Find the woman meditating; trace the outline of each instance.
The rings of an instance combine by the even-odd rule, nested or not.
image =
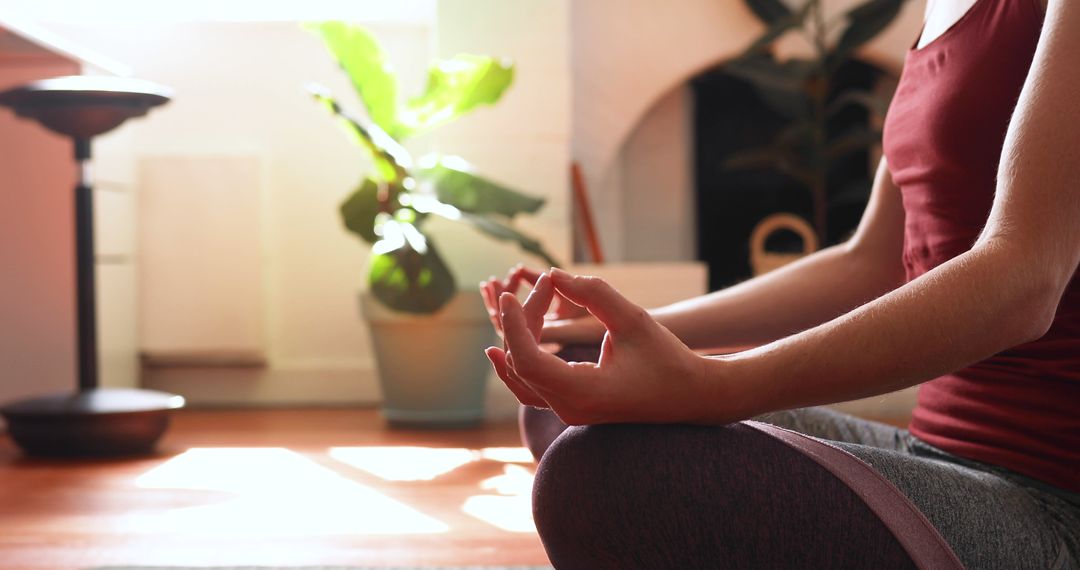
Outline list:
[[[598,278],[515,268],[504,281],[490,280],[481,287],[505,347],[486,351],[500,377],[524,406],[549,410],[570,427],[547,449],[537,475],[534,507],[537,526],[552,561],[560,568],[676,568],[767,567],[781,564],[772,551],[795,539],[829,565],[878,567],[863,523],[867,507],[831,486],[827,472],[789,458],[754,418],[816,438],[808,448],[853,454],[891,484],[969,568],[1080,568],[1080,1],[1074,0],[930,0],[923,34],[910,51],[884,128],[884,153],[866,212],[852,240],[735,287],[646,312]],[[857,419],[814,406],[876,395],[922,383],[908,430]],[[600,346],[598,361],[547,351],[541,344]],[[524,281],[534,286],[523,306],[511,293]],[[738,345],[758,347],[717,357],[705,355]],[[861,565],[849,552],[866,547]]]

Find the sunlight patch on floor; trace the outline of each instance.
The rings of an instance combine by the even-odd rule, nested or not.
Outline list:
[[[462,511],[471,516],[508,532],[532,533],[536,530],[532,519],[531,500],[531,490],[534,476],[530,471],[518,465],[505,465],[503,474],[482,481],[479,488],[499,493],[495,495],[488,494],[471,496],[464,503]]]
[[[143,489],[210,491],[226,494],[226,498],[215,503],[135,513],[126,518],[132,533],[172,533],[232,537],[262,537],[343,534],[430,534],[448,532],[446,524],[361,484],[346,478],[300,454],[284,448],[192,448],[138,477],[135,484]]]
[[[327,451],[330,457],[343,463],[389,481],[423,481],[432,480],[474,461],[485,460],[507,463],[531,463],[533,459],[527,449],[511,447],[496,447],[479,449],[420,447],[407,446],[377,447],[335,447]]]
[[[330,457],[347,465],[364,471],[388,481],[427,481],[450,472],[479,458],[479,453],[475,450],[461,448],[397,447],[341,447],[331,448],[328,453]]]

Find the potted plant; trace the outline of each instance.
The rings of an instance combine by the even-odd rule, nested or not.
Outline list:
[[[870,91],[844,87],[837,81],[841,66],[855,55],[856,50],[878,35],[896,18],[905,0],[865,0],[841,14],[828,15],[824,0],[802,0],[795,2],[780,0],[745,0],[746,4],[766,26],[766,30],[743,53],[723,66],[725,71],[752,84],[768,106],[787,119],[787,124],[770,145],[738,153],[725,161],[729,168],[776,168],[808,188],[812,205],[812,224],[819,244],[830,244],[828,218],[830,207],[840,203],[865,204],[869,196],[870,180],[860,181],[848,187],[829,189],[828,182],[830,171],[852,152],[860,152],[880,143],[882,133],[874,126],[840,129],[835,119],[851,106],[862,107],[873,115],[884,116],[889,99]],[[791,32],[802,34],[811,48],[808,56],[780,60],[769,49],[783,36]]]
[[[309,92],[331,113],[371,159],[374,167],[339,207],[345,227],[372,247],[366,289],[361,294],[361,310],[370,325],[384,399],[382,412],[391,424],[430,425],[473,424],[483,419],[483,397],[488,368],[482,349],[495,340],[478,292],[459,292],[452,272],[424,228],[424,222],[433,216],[467,224],[494,239],[513,242],[548,265],[559,265],[536,240],[516,230],[511,223],[517,215],[535,213],[544,202],[477,175],[460,157],[433,155],[414,160],[400,142],[450,122],[483,105],[495,104],[513,81],[514,67],[510,62],[486,56],[461,55],[431,64],[425,91],[406,101],[399,100],[397,79],[376,39],[364,28],[338,21],[308,25],[322,40],[350,79],[366,110],[366,118],[346,112],[325,88],[309,84]]]

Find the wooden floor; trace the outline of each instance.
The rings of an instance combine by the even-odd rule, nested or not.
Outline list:
[[[517,426],[509,422],[472,430],[440,432],[388,430],[374,410],[320,410],[185,411],[178,413],[156,457],[106,461],[43,461],[23,458],[6,436],[0,434],[0,568],[41,569],[128,565],[536,565],[548,562],[530,521],[528,496],[534,466],[517,439]]]

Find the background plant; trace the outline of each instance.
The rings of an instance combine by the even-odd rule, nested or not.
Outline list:
[[[741,54],[725,66],[725,71],[751,83],[768,106],[790,121],[769,145],[735,154],[725,162],[729,168],[775,168],[803,184],[811,194],[814,227],[821,243],[827,243],[829,199],[865,199],[870,185],[854,189],[862,196],[843,196],[829,190],[828,181],[830,168],[849,153],[865,150],[880,142],[881,132],[871,126],[847,129],[841,132],[832,126],[831,119],[850,105],[861,106],[882,117],[888,106],[888,99],[866,90],[837,91],[835,78],[842,65],[854,56],[856,50],[886,28],[898,14],[905,0],[869,0],[844,13],[831,17],[825,13],[823,0],[803,0],[794,7],[781,0],[744,0],[755,15],[767,25],[766,31]],[[789,32],[801,34],[811,47],[811,56],[780,60],[771,49],[777,40]]]
[[[512,63],[497,58],[465,54],[430,64],[426,87],[420,95],[401,101],[397,77],[376,39],[364,27],[340,22],[325,22],[308,26],[324,43],[349,78],[366,110],[366,118],[347,112],[325,88],[312,84],[307,88],[370,157],[374,167],[339,207],[345,227],[373,247],[367,283],[372,294],[392,309],[415,313],[433,313],[456,293],[456,280],[423,227],[430,215],[464,223],[493,238],[514,243],[550,266],[559,265],[538,241],[516,230],[511,224],[516,215],[536,213],[545,200],[512,190],[476,174],[468,163],[459,157],[432,154],[415,161],[399,141],[426,133],[480,107],[498,102],[515,77]]]

